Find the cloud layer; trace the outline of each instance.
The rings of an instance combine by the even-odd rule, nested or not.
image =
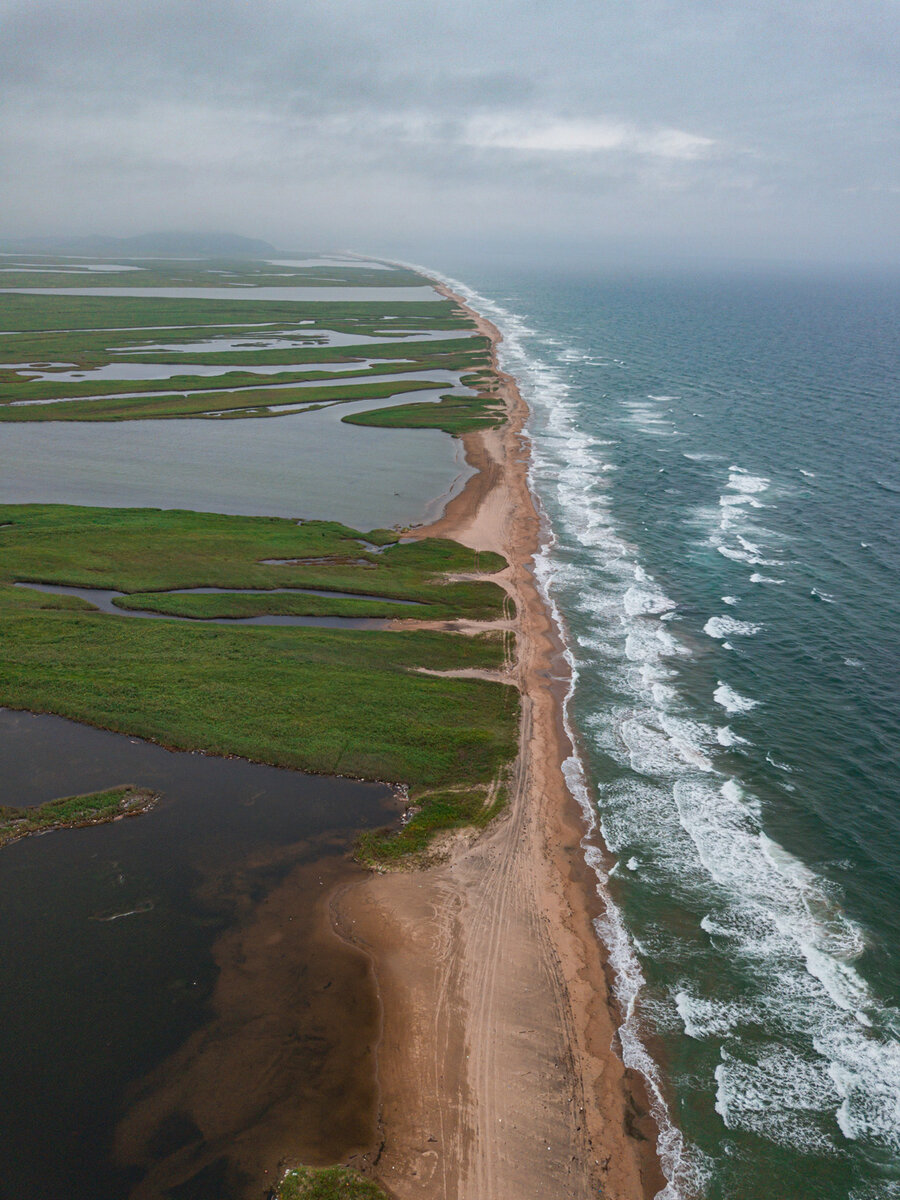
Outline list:
[[[537,258],[560,254],[614,258],[796,258],[824,261],[897,261],[896,98],[898,11],[892,0],[796,0],[789,6],[775,0],[638,0],[629,6],[589,0],[540,5],[528,0],[439,4],[430,0],[263,0],[198,4],[193,0],[0,0],[0,159],[5,165],[2,234],[133,232],[164,227],[233,229],[292,245],[353,246],[403,255],[496,249]]]

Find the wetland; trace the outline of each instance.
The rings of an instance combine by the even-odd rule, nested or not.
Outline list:
[[[451,423],[497,424],[484,341],[465,314],[417,275],[381,264],[186,262],[112,263],[109,268],[141,270],[143,287],[71,286],[71,275],[105,265],[18,260],[4,297],[4,365],[0,371],[0,820],[0,899],[6,920],[0,971],[0,1073],[15,1104],[0,1130],[0,1198],[65,1196],[69,1200],[263,1200],[287,1164],[365,1164],[378,1138],[376,1060],[382,1010],[369,957],[335,933],[331,903],[372,865],[423,853],[436,831],[484,824],[503,806],[508,765],[515,755],[519,697],[502,674],[511,652],[512,601],[495,577],[507,567],[501,555],[413,532],[438,516],[473,475]],[[280,376],[277,406],[252,375]]]

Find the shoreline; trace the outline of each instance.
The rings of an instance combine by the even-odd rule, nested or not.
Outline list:
[[[348,941],[366,951],[373,963],[384,1023],[378,1053],[381,1147],[369,1163],[370,1172],[400,1200],[517,1200],[534,1195],[628,1199],[653,1196],[666,1184],[656,1153],[656,1127],[642,1082],[613,1051],[619,1023],[609,985],[607,956],[592,923],[603,909],[582,847],[587,833],[583,814],[565,783],[561,765],[573,750],[563,720],[569,678],[561,634],[538,589],[530,566],[541,547],[541,518],[528,482],[529,443],[523,429],[529,413],[513,377],[500,370],[497,351],[503,335],[450,288],[435,280],[436,289],[464,310],[490,342],[492,363],[508,418],[503,427],[466,434],[461,440],[473,474],[436,522],[411,531],[415,537],[448,536],[475,549],[503,552],[510,565],[496,578],[516,599],[517,662],[512,666],[523,698],[520,743],[507,808],[484,833],[447,839],[444,861],[420,871],[370,876],[333,898],[334,924]]]

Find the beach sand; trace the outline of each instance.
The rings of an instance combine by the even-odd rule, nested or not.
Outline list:
[[[378,1054],[381,1146],[368,1157],[367,1169],[400,1200],[580,1200],[601,1195],[612,1200],[653,1196],[664,1184],[655,1151],[655,1129],[639,1079],[631,1077],[614,1050],[617,1024],[602,946],[591,923],[601,910],[594,876],[583,860],[584,817],[566,787],[560,766],[571,750],[561,719],[567,676],[560,637],[535,585],[530,565],[540,543],[540,521],[527,482],[528,442],[522,431],[528,411],[512,378],[497,370],[510,420],[500,429],[465,436],[466,459],[477,472],[436,523],[416,533],[452,537],[474,548],[501,551],[511,565],[498,579],[516,600],[518,656],[511,672],[523,695],[521,741],[507,809],[485,833],[448,841],[445,860],[424,870],[372,875],[333,896],[332,909],[337,930],[371,957],[381,1003],[383,1024]],[[501,334],[450,291],[441,289],[472,315],[497,350]]]

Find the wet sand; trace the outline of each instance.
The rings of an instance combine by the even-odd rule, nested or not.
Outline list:
[[[524,701],[519,754],[506,811],[482,837],[456,837],[440,846],[445,860],[418,872],[373,875],[336,893],[333,906],[336,924],[347,939],[370,955],[382,1003],[383,1027],[378,1058],[383,1145],[367,1166],[399,1200],[516,1200],[603,1197],[616,1200],[653,1196],[664,1184],[655,1151],[655,1128],[638,1080],[630,1078],[614,1048],[617,1024],[603,951],[592,923],[600,911],[595,878],[584,861],[584,819],[564,783],[561,767],[571,748],[560,719],[567,678],[561,643],[529,569],[540,542],[540,522],[527,482],[528,442],[522,431],[528,411],[512,378],[498,372],[509,417],[503,429],[465,436],[466,459],[477,472],[436,523],[417,534],[450,536],[474,548],[501,551],[511,564],[498,578],[517,604],[518,660],[512,667]],[[471,313],[493,344],[495,356],[500,334],[487,321]]]

